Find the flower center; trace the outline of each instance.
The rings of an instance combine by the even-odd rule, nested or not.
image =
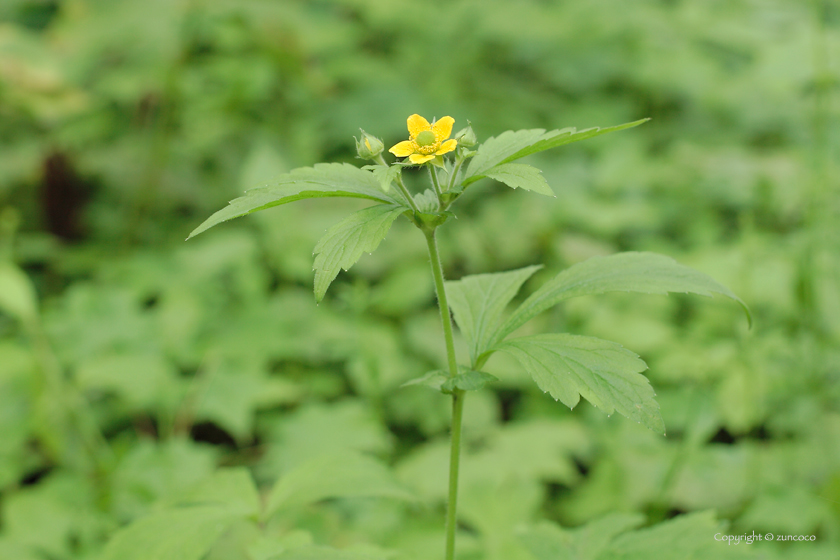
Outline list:
[[[420,147],[424,147],[433,145],[436,141],[435,134],[429,130],[421,131],[413,141]]]

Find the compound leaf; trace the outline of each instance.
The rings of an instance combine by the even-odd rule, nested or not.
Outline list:
[[[309,167],[296,169],[279,177],[272,184],[247,190],[245,195],[230,202],[228,206],[216,212],[189,234],[189,239],[218,224],[231,219],[276,206],[307,198],[336,197],[364,198],[390,204],[402,204],[399,200],[382,190],[379,178],[372,173],[349,164],[332,163],[328,164],[324,163]]]
[[[491,137],[481,144],[467,168],[463,184],[471,183],[485,176],[487,171],[498,165],[512,160],[511,156],[518,152],[540,141],[547,132],[543,129],[531,129],[529,130],[507,131],[496,137]]]
[[[545,284],[524,301],[494,335],[491,344],[499,341],[536,315],[564,300],[572,297],[618,291],[664,294],[671,292],[693,293],[706,296],[717,293],[737,301],[744,308],[751,325],[751,316],[746,304],[727,288],[701,272],[679,264],[669,257],[652,253],[628,252],[605,257],[594,257],[567,269]]]
[[[456,321],[469,346],[472,362],[475,363],[478,357],[488,348],[491,337],[498,327],[502,312],[526,280],[542,266],[530,266],[520,269],[506,272],[466,276],[459,280],[446,282],[447,296]]]
[[[486,176],[492,168],[538,152],[612,132],[623,130],[637,126],[650,119],[642,119],[632,122],[605,128],[592,128],[578,131],[573,127],[547,132],[543,129],[536,129],[505,132],[484,142],[478,149],[468,168],[463,182],[464,186]]]
[[[609,414],[616,411],[658,433],[664,433],[664,425],[651,387],[646,377],[639,373],[648,367],[637,355],[617,343],[596,338],[566,334],[553,333],[517,338],[503,342],[494,348],[510,354],[515,357],[543,391],[572,408],[576,406],[582,396],[594,405]]]
[[[407,209],[403,207],[390,204],[374,206],[355,212],[331,228],[327,232],[314,249],[316,255],[314,263],[315,276],[314,285],[315,296],[318,301],[322,300],[326,291],[341,269],[348,270],[361,256],[363,252],[373,252],[386,235],[395,219]]]

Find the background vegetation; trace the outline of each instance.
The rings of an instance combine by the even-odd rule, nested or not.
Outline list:
[[[502,381],[468,398],[460,554],[465,558],[528,559],[520,528],[545,518],[573,528],[611,512],[636,513],[643,525],[710,508],[732,525],[724,532],[814,534],[817,542],[740,545],[739,557],[826,559],[840,558],[840,196],[840,4],[835,0],[635,0],[541,1],[457,0],[440,4],[378,0],[146,0],[6,0],[0,4],[0,513],[0,559],[95,559],[112,534],[223,467],[246,466],[262,487],[327,449],[360,450],[378,456],[420,500],[341,499],[285,513],[272,520],[272,531],[341,547],[367,542],[413,560],[441,555],[448,401],[429,389],[399,385],[443,363],[443,347],[423,239],[406,223],[398,223],[377,252],[340,277],[318,307],[311,294],[313,245],[357,201],[307,201],[238,220],[184,244],[188,231],[243,190],[301,164],[355,160],[353,137],[360,126],[391,144],[404,138],[406,115],[454,116],[457,129],[470,120],[481,140],[507,129],[606,126],[652,116],[645,126],[549,153],[539,160],[557,200],[488,183],[468,194],[463,216],[440,231],[448,277],[546,263],[525,290],[581,259],[626,250],[655,250],[708,273],[751,305],[756,327],[748,332],[738,307],[722,300],[675,296],[581,298],[545,315],[537,328],[589,334],[621,342],[647,360],[669,433],[664,439],[619,416],[609,418],[584,403],[571,412],[538,391],[513,362],[497,355],[487,366]],[[212,559],[268,558],[237,544],[243,528],[230,531],[211,552]]]

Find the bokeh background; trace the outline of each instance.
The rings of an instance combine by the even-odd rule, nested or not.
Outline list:
[[[281,522],[327,544],[373,543],[412,560],[440,555],[449,405],[438,393],[400,384],[442,364],[443,346],[423,238],[406,222],[397,224],[379,250],[339,277],[320,306],[312,297],[312,249],[324,230],[364,203],[328,200],[296,203],[226,224],[185,243],[192,228],[243,190],[293,168],[323,161],[355,162],[353,136],[360,127],[392,144],[404,138],[407,115],[454,116],[456,130],[471,121],[480,141],[508,129],[607,126],[652,116],[646,125],[533,157],[558,196],[552,200],[487,181],[474,187],[440,237],[448,277],[545,263],[524,294],[571,263],[624,250],[654,250],[693,266],[728,286],[750,305],[756,322],[751,331],[737,306],[719,298],[612,295],[571,301],[525,328],[589,334],[620,342],[646,359],[668,432],[660,437],[619,416],[607,417],[585,402],[571,412],[539,391],[516,364],[495,356],[487,368],[502,380],[491,389],[468,395],[461,551],[463,558],[528,559],[515,528],[544,518],[573,528],[609,512],[639,512],[649,524],[711,508],[733,534],[753,531],[816,535],[816,542],[742,545],[739,553],[764,558],[837,559],[840,555],[840,94],[840,1],[798,0],[457,0],[441,3],[370,0],[3,0],[0,14],[0,559],[94,559],[115,529],[148,513],[169,495],[225,466],[245,465],[263,486],[324,449],[349,448],[375,454],[421,497],[423,508],[384,500],[340,500],[309,508]],[[210,557],[253,560],[233,536],[224,539]]]

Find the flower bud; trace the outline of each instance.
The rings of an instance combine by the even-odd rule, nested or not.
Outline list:
[[[360,158],[365,159],[373,159],[383,151],[384,145],[382,141],[361,129],[361,138],[356,140],[357,153]]]
[[[468,126],[459,131],[454,137],[458,142],[458,146],[468,147],[472,147],[477,143],[477,139],[475,134],[470,124]]]

